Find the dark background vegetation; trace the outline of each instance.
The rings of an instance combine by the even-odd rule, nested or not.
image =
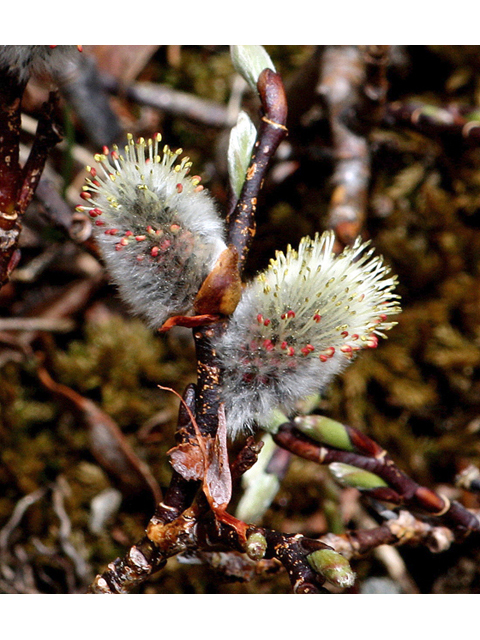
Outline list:
[[[229,129],[241,104],[255,121],[259,105],[248,90],[236,84],[227,46],[84,47],[83,56],[94,56],[106,87],[116,88],[106,99],[111,109],[110,130],[90,132],[64,89],[60,108],[66,139],[52,154],[45,176],[68,205],[56,219],[43,196],[29,206],[22,235],[22,259],[9,284],[0,290],[0,531],[0,593],[71,593],[84,590],[93,577],[143,535],[154,505],[146,482],[132,492],[103,467],[80,414],[51,393],[39,379],[35,363],[41,355],[53,379],[95,403],[119,425],[125,439],[161,486],[167,486],[170,472],[166,451],[172,447],[179,400],[156,385],[171,387],[180,393],[195,377],[195,356],[189,330],[176,329],[164,336],[155,335],[123,308],[88,240],[88,225],[78,217],[69,233],[68,229],[85,175],[84,167],[113,133],[121,144],[123,131],[146,137],[159,130],[170,147],[182,147],[224,211],[228,203],[226,156]],[[319,411],[359,428],[386,448],[401,468],[419,482],[476,508],[477,501],[454,486],[455,476],[467,465],[480,463],[480,149],[461,127],[445,127],[433,117],[426,125],[386,118],[369,133],[372,172],[364,231],[398,276],[403,312],[386,342],[359,356],[323,397]],[[266,265],[276,250],[327,227],[334,157],[328,119],[321,103],[301,104],[311,87],[306,81],[304,94],[292,94],[290,134],[279,150],[259,203],[257,236],[247,266],[248,276]],[[480,47],[397,47],[388,71],[388,103],[415,99],[424,104],[473,112],[480,107]],[[432,593],[480,592],[477,547],[469,541],[442,554],[403,547],[392,555],[381,551],[353,564],[359,578],[355,589]],[[294,460],[263,523],[278,530],[320,537],[340,519],[345,527],[367,526],[371,517],[354,490],[339,491],[324,469],[301,459]],[[146,593],[289,593],[290,585],[284,570],[242,581],[240,575],[226,575],[210,565],[173,560],[141,590]],[[164,108],[143,105],[128,94],[128,88],[144,82],[164,85],[204,100],[195,112],[180,109],[182,95],[176,94]],[[316,50],[314,46],[271,46],[266,48],[288,87]],[[48,91],[48,82],[38,79],[28,84],[23,111],[35,120]],[[50,319],[49,331],[14,331],[5,321],[11,318]],[[99,523],[92,523],[92,500],[99,495],[118,501],[118,510],[100,507]],[[31,143],[32,127],[25,120],[24,145]],[[32,504],[25,510],[19,500],[32,494]]]

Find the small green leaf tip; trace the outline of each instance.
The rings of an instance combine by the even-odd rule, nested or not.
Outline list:
[[[230,50],[231,58],[234,66],[237,71],[249,84],[253,91],[257,92],[257,85],[258,79],[262,71],[267,68],[276,71],[274,66],[269,56],[265,50],[261,45],[231,45]]]
[[[376,488],[388,486],[386,482],[376,474],[363,470],[351,465],[336,462],[330,464],[329,468],[335,479],[345,486],[352,487],[362,490],[376,489]]]
[[[248,115],[245,112],[241,111],[238,117],[236,125],[232,129],[230,135],[228,151],[228,168],[231,187],[237,198],[240,196],[246,176],[257,134],[256,129]]]
[[[341,588],[345,588],[352,587],[355,581],[355,574],[351,568],[349,563],[345,557],[332,549],[320,549],[308,555],[307,559],[313,570],[321,575],[332,584]]]
[[[343,424],[323,416],[313,415],[310,416],[304,416],[296,418],[294,422],[297,429],[314,440],[323,444],[345,451],[354,451],[346,429]]]

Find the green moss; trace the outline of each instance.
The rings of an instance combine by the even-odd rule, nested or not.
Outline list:
[[[121,425],[136,424],[137,426],[165,405],[165,394],[158,389],[158,384],[165,384],[165,368],[163,364],[165,349],[161,339],[155,336],[139,319],[124,319],[119,316],[114,316],[105,322],[88,324],[85,328],[85,339],[73,341],[65,352],[57,352],[56,369],[59,381],[100,402],[102,408]]]

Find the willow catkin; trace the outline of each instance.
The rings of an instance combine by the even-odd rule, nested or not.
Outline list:
[[[341,372],[360,349],[376,347],[380,336],[395,324],[387,321],[388,316],[399,312],[398,296],[394,292],[397,278],[388,276],[389,270],[380,257],[372,258],[373,250],[359,239],[337,256],[333,253],[334,233],[327,232],[313,239],[303,238],[297,251],[289,247],[286,253],[278,252],[268,268],[247,286],[226,331],[215,346],[222,369],[222,399],[225,404],[228,430],[232,438],[256,425],[267,426],[272,410],[279,408],[288,414],[293,410],[296,402],[325,388],[333,376]]]
[[[179,161],[182,150],[172,151],[167,145],[160,149],[161,135],[157,134],[154,139],[134,141],[131,134],[123,156],[116,148],[94,156],[99,168],[86,167],[90,174],[82,194],[86,204],[76,208],[89,214],[94,221],[95,234],[108,270],[122,297],[134,312],[144,317],[152,328],[159,328],[170,316],[191,314],[195,297],[202,283],[211,270],[220,254],[226,247],[224,240],[224,224],[216,210],[213,201],[200,184],[200,176],[190,176],[191,161],[186,157]]]

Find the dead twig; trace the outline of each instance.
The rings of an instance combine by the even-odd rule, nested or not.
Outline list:
[[[101,77],[103,87],[114,95],[122,96],[139,105],[151,107],[169,115],[186,119],[207,126],[222,129],[231,127],[234,123],[231,113],[227,107],[221,104],[198,97],[172,88],[166,85],[144,82],[136,82],[125,87],[113,77],[103,73]]]
[[[140,494],[147,491],[152,495],[156,504],[161,498],[161,491],[158,484],[145,463],[136,454],[115,422],[90,400],[82,396],[64,385],[55,382],[44,367],[39,365],[37,370],[39,378],[42,384],[68,406],[77,415],[88,430],[91,451],[102,467],[118,481],[127,493]]]
[[[327,226],[335,231],[338,241],[343,245],[351,244],[363,230],[366,213],[368,188],[370,179],[370,152],[368,143],[364,130],[360,133],[352,126],[356,121],[359,91],[364,79],[364,66],[359,48],[354,46],[329,46],[324,49],[321,61],[321,74],[317,91],[326,107],[332,138],[335,167],[331,182],[333,188],[328,215]]]

